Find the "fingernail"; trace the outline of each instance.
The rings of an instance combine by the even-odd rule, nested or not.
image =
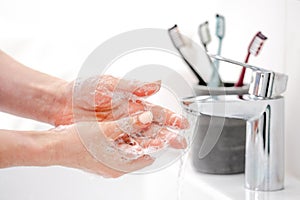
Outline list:
[[[154,89],[154,93],[158,92],[160,90],[161,86],[161,80],[159,80],[152,83],[156,84],[155,85]]]
[[[145,112],[141,114],[138,116],[138,120],[143,124],[147,124],[152,122],[153,120],[153,115],[150,111],[146,111],[148,112]]]
[[[145,83],[133,92],[138,96],[146,96],[144,95],[148,96],[153,94],[159,91],[161,86],[161,81],[160,80],[153,82],[149,83]]]

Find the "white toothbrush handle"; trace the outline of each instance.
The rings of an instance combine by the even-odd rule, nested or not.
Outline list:
[[[221,84],[222,83],[220,79],[219,72],[219,60],[216,59],[214,62],[214,66],[213,71],[211,78],[211,79],[208,84],[208,86],[213,87],[219,87]],[[217,55],[220,55],[221,54],[222,44],[222,40],[220,37],[219,42],[219,43]]]

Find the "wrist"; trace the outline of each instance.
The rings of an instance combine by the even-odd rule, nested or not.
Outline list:
[[[31,142],[27,143],[30,145],[31,153],[31,159],[30,159],[33,166],[45,166],[60,165],[64,165],[64,163],[66,159],[69,155],[67,155],[68,150],[67,148],[71,149],[69,145],[66,148],[66,144],[68,144],[68,141],[70,133],[68,133],[63,129],[60,130],[56,128],[57,129],[51,129],[47,131],[39,132],[33,134],[29,136]]]
[[[74,136],[76,137],[69,128],[66,127],[60,128],[51,129],[47,131],[23,132],[18,132],[17,142],[16,145],[17,145],[16,149],[18,153],[19,158],[13,160],[19,161],[18,163],[14,163],[14,166],[51,166],[55,165],[68,166],[72,162],[69,158],[76,157],[77,152],[73,153],[73,147],[72,143]],[[18,144],[21,143],[21,145]]]
[[[51,130],[47,130],[49,131],[45,131],[41,134],[37,134],[33,135],[33,139],[35,144],[34,146],[33,153],[35,159],[33,161],[35,164],[35,166],[46,166],[59,165],[60,156],[59,151],[60,153],[60,147],[63,136],[63,135],[55,133]]]
[[[51,109],[48,116],[47,123],[48,123],[55,126],[61,125],[63,125],[66,124],[61,122],[67,119],[63,119],[68,111],[71,110],[72,102],[72,87],[70,87],[71,84],[65,81],[61,80],[60,80],[55,83],[51,85],[49,90],[51,91],[53,98],[50,104],[49,105],[49,109]],[[66,115],[71,118],[73,114]]]

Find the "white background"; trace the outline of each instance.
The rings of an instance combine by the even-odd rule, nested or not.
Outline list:
[[[257,31],[262,31],[268,38],[258,58],[250,58],[250,63],[280,72],[286,72],[289,76],[288,90],[286,94],[286,154],[287,172],[300,179],[300,161],[298,153],[300,149],[300,135],[298,125],[300,109],[298,104],[299,100],[299,87],[300,81],[299,77],[300,71],[300,0],[230,0],[224,1],[220,0],[176,1],[163,1],[159,0],[145,1],[136,0],[120,1],[113,0],[107,1],[64,1],[54,0],[50,1],[32,0],[0,0],[0,48],[28,66],[71,81],[75,77],[82,63],[92,50],[109,38],[123,32],[141,28],[160,28],[167,29],[176,23],[186,35],[190,36],[197,41],[197,26],[204,21],[209,20],[213,41],[208,48],[212,52],[216,51],[217,41],[214,36],[215,20],[215,14],[220,13],[226,17],[226,33],[223,45],[223,55],[230,58],[243,61],[250,40]],[[0,128],[15,129],[44,129],[49,127],[43,124],[33,122],[29,120],[20,119],[4,114],[0,114]],[[220,66],[224,79],[233,81],[237,79],[239,69],[233,69]],[[14,177],[14,173],[19,176],[29,171],[0,171],[0,184],[2,176]],[[36,175],[32,169],[32,176]]]

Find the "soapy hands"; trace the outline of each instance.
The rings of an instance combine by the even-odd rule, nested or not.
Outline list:
[[[189,125],[186,119],[165,108],[147,102],[143,99],[159,91],[161,85],[160,81],[149,83],[120,79],[110,76],[100,76],[98,77],[91,77],[86,80],[69,83],[66,87],[66,96],[69,96],[64,108],[55,121],[55,125],[64,125],[73,124],[64,128],[63,131],[73,133],[73,142],[77,142],[72,147],[77,147],[87,154],[83,158],[90,157],[89,162],[83,161],[72,162],[81,165],[72,167],[90,170],[104,176],[115,176],[119,175],[140,169],[151,164],[154,160],[149,154],[157,151],[163,148],[170,147],[180,149],[186,148],[187,143],[184,137],[171,130],[178,129],[186,129]],[[102,173],[102,168],[93,168],[89,163],[105,166],[109,173]],[[78,159],[75,157],[69,156],[69,159]],[[81,146],[84,145],[85,151]]]
[[[60,135],[65,138],[63,148],[59,150],[64,156],[59,161],[62,165],[74,168],[78,168],[90,172],[98,174],[105,177],[117,177],[127,173],[141,169],[152,164],[155,160],[149,154],[167,146],[175,148],[186,148],[186,142],[184,137],[180,136],[165,128],[160,128],[152,123],[152,113],[148,111],[140,114],[114,121],[98,122],[78,122],[78,123],[53,129],[54,134],[61,133]]]
[[[153,163],[152,153],[166,147],[181,149],[187,146],[185,138],[174,131],[188,128],[187,120],[169,110],[145,101],[147,97],[156,93],[160,88],[160,82],[146,83],[120,79],[110,76],[98,76],[69,83],[64,80],[33,70],[18,62],[4,52],[0,51],[0,78],[1,85],[0,89],[1,97],[0,111],[51,124],[56,127],[52,129],[43,131],[36,131],[0,130],[0,168],[16,166],[44,166],[59,165],[81,169],[102,175],[106,177],[116,177],[126,173],[140,169]]]

